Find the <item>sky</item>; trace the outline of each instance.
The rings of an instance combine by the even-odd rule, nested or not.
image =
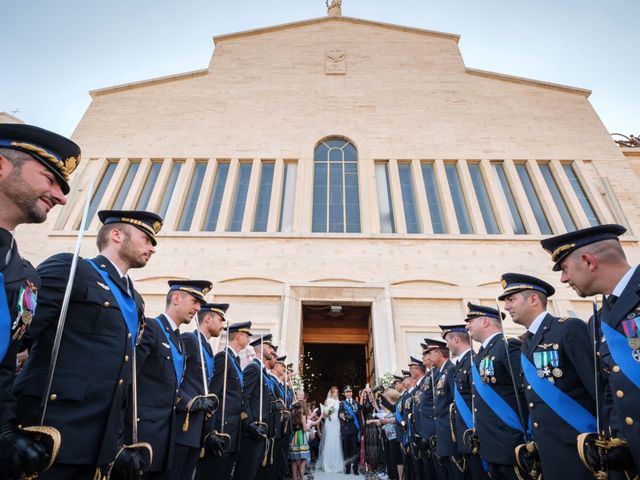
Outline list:
[[[212,36],[326,16],[325,0],[102,0],[0,0],[2,9],[3,71],[0,77],[0,111],[13,112],[24,121],[70,136],[91,101],[89,90],[206,68],[213,51]],[[467,67],[590,89],[590,101],[609,132],[640,135],[640,62],[638,56],[640,41],[640,1],[632,0],[343,0],[343,15],[460,35],[460,49]]]

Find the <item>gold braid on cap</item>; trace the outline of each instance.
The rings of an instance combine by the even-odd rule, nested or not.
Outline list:
[[[195,289],[188,287],[179,287],[177,290],[192,294],[198,298],[204,299],[204,297],[203,293],[207,293],[206,292]]]
[[[559,247],[554,250],[551,254],[552,261],[557,261],[557,260],[562,253],[575,247],[575,243],[570,243],[572,244],[566,244]]]
[[[142,228],[152,236],[159,232],[159,227],[156,231],[155,223],[162,223],[160,222],[155,222],[153,226],[150,226],[144,222],[137,219],[126,217],[121,217],[119,221],[122,222],[132,224]]]
[[[32,152],[53,164],[53,165],[61,174],[65,181],[68,181],[71,173],[76,169],[80,159],[79,157],[70,157],[64,160],[61,160],[42,148],[32,144],[16,142],[11,142],[11,145],[28,152]]]

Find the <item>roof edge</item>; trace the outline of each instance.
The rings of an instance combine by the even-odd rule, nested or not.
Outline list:
[[[587,89],[560,84],[511,75],[465,67],[466,72],[474,75],[517,83],[524,84],[530,84],[549,88],[566,92],[574,93],[582,95],[588,98],[592,92],[591,90]]]
[[[204,75],[208,73],[209,69],[201,69],[192,71],[149,79],[140,81],[117,85],[89,91],[90,96],[94,98],[98,96],[136,88],[155,84],[159,84],[192,77],[196,77]]]
[[[327,16],[275,25],[226,34],[213,36],[214,45],[217,41],[233,38],[257,35],[278,30],[289,29],[301,26],[333,21],[353,23],[367,25],[373,25],[384,28],[432,36],[442,37],[455,40],[457,44],[460,38],[459,35],[411,27],[388,23],[345,16]]]

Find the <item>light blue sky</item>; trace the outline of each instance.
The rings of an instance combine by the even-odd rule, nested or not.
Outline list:
[[[26,121],[67,135],[72,133],[90,101],[89,90],[199,69],[206,68],[213,50],[211,36],[327,15],[324,0],[102,0],[2,0],[3,71],[0,81],[0,111],[20,110],[16,115]],[[460,47],[466,66],[593,90],[590,100],[609,131],[640,135],[640,60],[640,2],[635,0],[343,0],[344,15],[461,35]]]

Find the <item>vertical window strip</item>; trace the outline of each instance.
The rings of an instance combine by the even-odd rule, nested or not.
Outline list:
[[[90,203],[86,225],[87,229],[96,213],[98,207],[103,197],[117,167],[118,163],[117,161],[109,161],[98,185],[94,192],[93,196]],[[75,228],[80,229],[81,219],[80,218]]]
[[[164,193],[158,213],[162,218],[165,218],[170,204],[172,199],[175,188],[183,162],[174,161],[170,174],[169,178],[166,185]]]
[[[314,161],[314,182],[313,203],[312,232],[327,232],[328,206],[328,163],[320,161]]]
[[[273,178],[275,163],[273,162],[262,162],[257,200],[253,228],[253,232],[266,232],[268,220],[271,194],[273,183]]]
[[[135,207],[136,210],[147,210],[148,205],[159,175],[162,166],[162,162],[158,161],[153,161],[150,168],[146,179],[144,185],[143,189]]]
[[[219,162],[217,166],[213,187],[209,201],[209,205],[204,224],[204,231],[215,231],[219,215],[229,169],[229,162]]]
[[[421,167],[422,171],[424,185],[427,198],[429,211],[432,225],[432,229],[434,233],[446,233],[444,218],[440,201],[440,195],[438,190],[433,163],[422,163]]]
[[[493,209],[479,164],[475,163],[476,164],[469,164],[468,166],[474,189],[482,215],[486,230],[488,234],[498,234],[500,233],[495,216],[495,213]]]
[[[188,231],[190,230],[204,178],[205,173],[207,166],[207,162],[196,162],[195,168],[190,183],[181,218],[179,223],[178,230],[183,231]]]
[[[534,216],[542,234],[551,234],[553,233],[543,208],[536,192],[525,164],[516,164],[516,169],[522,185],[525,191],[528,200],[534,214]]]
[[[513,192],[506,176],[503,165],[500,163],[494,163],[494,168],[501,186],[504,199],[509,209],[510,217],[512,228],[515,234],[526,234],[527,232],[524,225],[514,197]]]
[[[361,232],[359,201],[359,193],[357,164],[354,160],[343,163],[344,171],[344,183],[345,197],[344,201],[345,217],[345,231],[348,233],[357,233]]]
[[[576,226],[567,206],[566,202],[559,189],[556,181],[550,168],[549,164],[538,164],[543,177],[551,194],[555,204],[559,212],[566,230],[569,232],[576,230]]]
[[[393,212],[392,201],[389,178],[388,162],[375,162],[375,170],[378,202],[380,222],[381,233],[395,233],[395,222]]]
[[[400,182],[405,218],[407,233],[421,233],[417,210],[415,195],[411,170],[411,165],[407,163],[399,163],[398,166]]]
[[[473,232],[467,206],[465,200],[459,175],[455,164],[445,164],[445,170],[452,198],[455,213],[460,231],[463,234],[469,234]]]
[[[279,232],[293,232],[293,220],[295,195],[296,191],[297,167],[297,162],[285,162],[283,175],[284,179],[279,224]]]
[[[600,224],[600,220],[597,215],[587,195],[587,194],[579,180],[573,165],[567,164],[563,164],[563,169],[569,180],[588,220],[591,226],[595,226]]]
[[[242,228],[247,195],[252,167],[252,162],[241,162],[239,166],[235,197],[233,203],[232,211],[228,226],[228,231],[233,232],[240,232]]]
[[[123,209],[122,208],[125,200],[131,188],[134,179],[140,165],[140,162],[130,162],[124,179],[121,185],[117,196],[112,206],[112,209],[117,210]]]

